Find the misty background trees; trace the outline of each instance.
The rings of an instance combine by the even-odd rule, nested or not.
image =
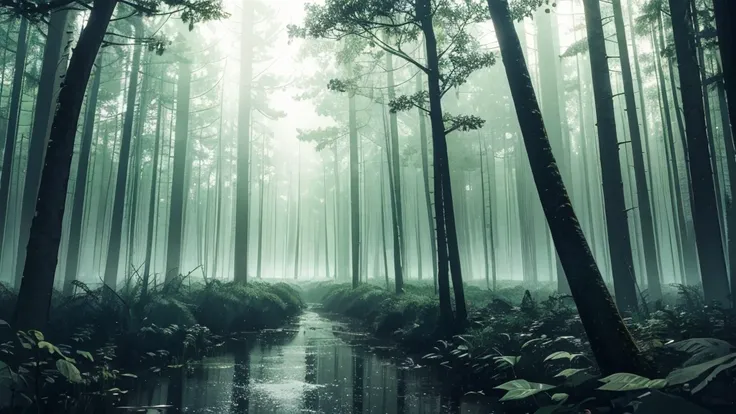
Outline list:
[[[736,162],[729,106],[732,61],[721,22],[722,2],[706,0],[613,0],[511,1],[504,24],[511,19],[521,55],[506,56],[496,15],[505,9],[505,1],[416,0],[292,2],[251,0],[141,3],[98,0],[92,2],[2,3],[0,92],[2,171],[0,178],[0,279],[20,292],[18,315],[38,315],[23,322],[28,327],[43,325],[52,287],[72,295],[80,282],[118,289],[133,282],[156,286],[182,275],[213,280],[328,279],[381,284],[401,295],[404,283],[430,283],[436,288],[443,324],[462,326],[467,314],[462,282],[478,280],[491,290],[501,281],[553,285],[580,298],[579,274],[564,274],[595,263],[622,313],[649,307],[673,283],[701,286],[707,301],[730,302],[736,278],[735,208]],[[512,62],[526,69],[535,95],[515,96],[516,81],[507,75]],[[544,126],[527,124],[533,100],[541,113]],[[544,129],[549,149],[531,147]],[[552,152],[556,173],[540,163]]]

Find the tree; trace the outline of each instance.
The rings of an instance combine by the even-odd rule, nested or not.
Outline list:
[[[613,96],[610,79],[610,74],[599,0],[584,0],[584,4],[590,56],[591,71],[596,108],[601,169],[610,254],[616,300],[620,308],[631,312],[637,308],[637,296],[625,198],[619,155],[620,146],[617,138]]]
[[[736,19],[736,6],[733,1],[727,0],[713,0],[721,60],[723,81],[724,81],[726,91],[729,117],[731,128],[736,128],[736,60],[734,57],[734,50],[736,47],[736,31],[733,26],[733,23]],[[731,139],[733,140],[736,134],[732,134]],[[732,145],[736,146],[736,142]]]
[[[94,0],[91,6],[84,4],[83,8],[90,8],[89,17],[70,59],[62,87],[59,92],[38,193],[35,212],[30,229],[23,274],[13,324],[16,329],[43,329],[47,320],[61,236],[62,222],[77,126],[88,81],[99,50],[102,44],[118,0]],[[191,25],[200,21],[224,17],[219,4],[208,0],[202,0],[183,5],[182,20]],[[60,3],[54,2],[39,4],[24,0],[24,13],[35,19],[51,11],[69,6],[72,1],[64,0]],[[160,2],[139,3],[128,2],[138,7],[155,13],[166,3]]]
[[[659,259],[654,228],[654,221],[652,213],[652,206],[649,196],[649,187],[646,174],[646,168],[644,158],[643,140],[639,124],[631,65],[630,61],[621,0],[612,0],[616,31],[626,103],[626,111],[633,155],[635,180],[637,193],[638,208],[640,219],[649,297],[653,300],[658,300],[662,297],[659,269]]]
[[[689,169],[692,179],[692,196],[694,226],[705,300],[719,302],[724,305],[728,303],[729,285],[720,223],[711,163],[711,157],[706,127],[702,85],[696,52],[694,48],[690,5],[688,0],[669,0],[682,99],[689,160]]]
[[[649,369],[625,325],[607,289],[581,229],[555,160],[519,40],[514,28],[507,0],[487,0],[513,98],[518,118],[537,190],[557,251],[594,354],[601,370],[605,374],[620,372],[630,372],[644,375]]]
[[[460,4],[447,0],[404,0],[393,2],[377,0],[347,3],[337,0],[327,0],[324,5],[308,4],[304,27],[289,26],[290,36],[339,39],[352,36],[363,39],[367,44],[398,57],[415,66],[428,76],[428,91],[408,96],[401,96],[389,103],[392,111],[403,111],[418,107],[429,113],[433,142],[435,215],[438,257],[438,288],[449,292],[449,275],[452,275],[457,315],[440,315],[444,329],[463,329],[467,319],[450,175],[446,138],[448,134],[457,130],[465,131],[482,127],[484,120],[474,116],[454,116],[443,112],[441,98],[451,89],[464,83],[473,71],[494,64],[493,54],[478,52],[478,44],[465,30],[468,24],[485,20],[485,13],[480,3],[471,1]],[[419,62],[405,51],[402,47],[423,34],[426,53],[426,65]],[[435,32],[435,18],[443,24],[443,35],[439,43]],[[385,42],[379,34],[386,32],[391,35],[392,44]],[[453,318],[457,323],[451,327]]]

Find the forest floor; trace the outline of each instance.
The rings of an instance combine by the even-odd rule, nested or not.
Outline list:
[[[499,399],[508,413],[579,413],[584,412],[635,413],[734,413],[736,398],[731,391],[736,384],[736,315],[733,311],[705,305],[697,289],[673,286],[669,288],[662,302],[649,304],[648,308],[626,318],[626,323],[642,350],[658,366],[659,378],[646,378],[626,373],[603,377],[598,371],[578,315],[570,298],[557,295],[550,286],[529,290],[520,285],[504,284],[495,292],[471,285],[465,287],[471,326],[461,335],[448,336],[438,333],[438,307],[431,284],[406,285],[404,295],[396,296],[384,287],[368,284],[355,289],[346,284],[322,282],[302,285],[304,301],[321,303],[325,311],[357,319],[375,337],[388,341],[417,356],[416,365],[436,365],[446,368],[448,380],[462,388],[462,392],[488,395]]]

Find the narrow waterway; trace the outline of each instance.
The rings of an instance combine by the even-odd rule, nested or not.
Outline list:
[[[140,388],[130,393],[127,405],[139,407],[136,412],[235,413],[260,414],[264,413],[391,414],[459,413],[472,414],[488,413],[492,411],[479,396],[464,396],[452,390],[452,384],[443,383],[434,368],[418,366],[406,357],[393,355],[390,349],[371,346],[345,324],[331,320],[310,309],[302,314],[295,325],[280,331],[260,333],[233,352],[205,359],[188,373],[141,382]],[[152,408],[141,409],[144,405]]]

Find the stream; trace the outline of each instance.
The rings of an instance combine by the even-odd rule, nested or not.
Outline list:
[[[126,404],[130,409],[121,406],[116,412],[185,413],[241,413],[258,414],[267,413],[384,414],[443,413],[484,414],[492,412],[489,402],[479,395],[465,395],[451,390],[450,384],[442,384],[440,368],[419,366],[392,348],[369,345],[369,338],[350,329],[349,324],[332,320],[310,308],[305,311],[293,325],[281,330],[262,332],[236,349],[219,356],[205,358],[188,373],[180,373],[139,382],[139,387],[128,394]]]

